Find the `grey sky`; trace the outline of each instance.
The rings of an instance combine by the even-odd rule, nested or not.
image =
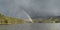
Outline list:
[[[20,17],[21,13],[23,17],[24,16],[23,13],[25,13],[21,11],[23,10],[28,13],[31,17],[44,16],[60,16],[60,0],[0,0],[0,12],[4,13],[6,15],[16,17]]]

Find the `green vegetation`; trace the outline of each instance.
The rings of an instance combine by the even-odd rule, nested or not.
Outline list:
[[[5,16],[4,15],[0,13],[0,24],[18,24],[25,23],[25,21],[21,19],[11,17]]]
[[[60,16],[59,18],[57,17],[50,17],[49,19],[45,19],[39,20],[41,19],[37,20],[39,19],[33,19],[33,22],[36,23],[60,23]]]
[[[21,19],[17,18],[16,18],[5,16],[4,15],[0,13],[0,24],[20,24],[27,23],[27,22]],[[60,17],[49,17],[51,18],[43,19],[33,19],[33,23],[60,23]]]

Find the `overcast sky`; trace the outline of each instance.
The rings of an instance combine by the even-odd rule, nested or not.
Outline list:
[[[0,12],[4,13],[6,15],[15,17],[19,17],[23,16],[22,19],[25,15],[26,17],[26,14],[31,16],[32,17],[45,16],[60,16],[60,0],[0,0]],[[24,13],[25,11],[26,13],[27,14]]]

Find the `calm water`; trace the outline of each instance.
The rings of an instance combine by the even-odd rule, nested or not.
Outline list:
[[[32,24],[19,24],[7,25],[0,25],[0,30],[60,30],[60,24],[58,23],[53,24],[55,23],[34,23]]]

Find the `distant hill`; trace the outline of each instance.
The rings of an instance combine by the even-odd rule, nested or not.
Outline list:
[[[25,23],[25,21],[21,19],[11,17],[5,16],[4,15],[0,13],[0,24],[18,24]]]
[[[50,16],[52,17],[45,18],[41,18],[41,17],[37,19],[33,19],[33,22],[38,23],[60,23],[60,16]]]
[[[20,24],[27,23],[27,21],[22,20],[24,19],[15,18],[7,16],[4,16],[4,15],[0,13],[0,24]],[[33,20],[33,23],[60,23],[60,16],[51,16],[49,17],[39,17],[41,18],[37,17],[39,18],[35,18],[31,19]],[[29,21],[29,23],[30,23],[30,22]]]

